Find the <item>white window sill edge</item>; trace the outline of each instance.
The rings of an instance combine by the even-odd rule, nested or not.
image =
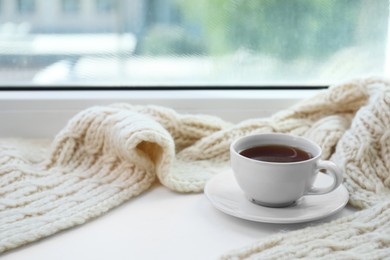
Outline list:
[[[268,116],[276,112],[289,107],[304,99],[311,97],[322,90],[164,90],[160,91],[150,90],[133,90],[129,91],[0,91],[0,137],[51,138],[62,128],[70,118],[78,112],[89,107],[99,105],[106,105],[123,102],[136,105],[158,105],[172,108],[181,113],[204,114],[214,115],[231,122],[238,122],[250,118],[259,118]]]

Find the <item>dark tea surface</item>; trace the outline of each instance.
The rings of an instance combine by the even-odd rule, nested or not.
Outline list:
[[[272,162],[286,163],[291,162],[295,162],[307,160],[312,158],[313,156],[309,153],[298,148],[289,146],[281,145],[266,145],[262,146],[257,146],[243,150],[239,153],[242,155],[249,158],[261,161]]]

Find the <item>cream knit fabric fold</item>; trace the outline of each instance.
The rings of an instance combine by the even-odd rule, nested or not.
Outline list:
[[[69,121],[66,127],[50,142],[27,140],[0,140],[0,253],[85,222],[101,214],[146,190],[157,178],[162,185],[179,192],[201,192],[206,181],[215,174],[229,167],[229,145],[237,137],[254,133],[281,132],[305,136],[317,142],[324,149],[323,158],[330,158],[343,168],[345,175],[344,183],[350,193],[350,204],[363,210],[353,215],[327,224],[288,233],[280,234],[258,242],[251,246],[226,254],[223,258],[240,259],[246,258],[273,259],[309,258],[364,259],[380,259],[390,256],[390,86],[387,81],[377,79],[365,79],[338,85],[269,118],[247,120],[235,125],[214,117],[201,115],[183,115],[167,108],[152,106],[135,106],[120,104],[104,107],[93,107],[81,112]]]

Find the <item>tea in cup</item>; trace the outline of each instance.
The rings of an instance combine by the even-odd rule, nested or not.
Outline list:
[[[230,147],[230,152],[231,166],[233,170],[236,181],[249,200],[259,205],[271,207],[285,207],[293,204],[302,197],[306,195],[318,195],[328,193],[334,190],[341,184],[343,179],[342,172],[337,165],[330,161],[320,159],[322,151],[319,145],[305,138],[296,136],[289,134],[272,133],[268,134],[259,134],[242,137],[234,141]],[[333,183],[327,187],[318,188],[313,185],[320,170],[325,170],[325,173],[333,178]]]

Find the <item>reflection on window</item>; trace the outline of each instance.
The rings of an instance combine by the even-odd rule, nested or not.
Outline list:
[[[34,0],[17,0],[17,9],[20,14],[32,14],[35,10],[35,4]]]
[[[74,14],[78,12],[80,8],[80,0],[62,0],[62,9],[63,13],[68,14]]]
[[[385,74],[387,48],[387,33],[389,13],[389,0],[261,0],[229,0],[221,1],[199,0],[194,1],[178,0],[35,0],[18,0],[14,1],[2,1],[0,21],[0,85],[103,85],[134,86],[211,85],[215,86],[236,85],[322,85],[358,77]],[[18,11],[32,13],[26,17],[14,11],[16,2]],[[62,13],[78,13],[70,19]]]

